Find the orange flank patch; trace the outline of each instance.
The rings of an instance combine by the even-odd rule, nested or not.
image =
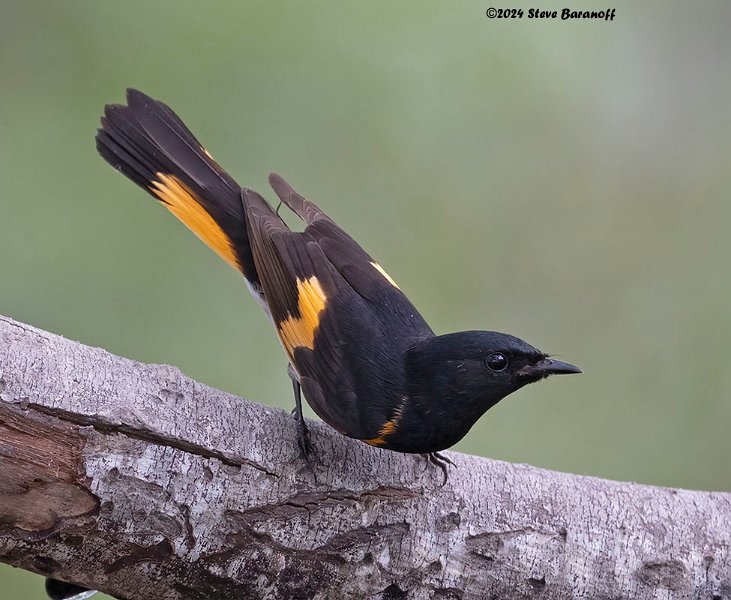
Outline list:
[[[371,264],[394,288],[400,289],[399,287],[389,274],[376,262],[371,262]]]
[[[405,396],[398,407],[395,411],[393,417],[388,421],[386,421],[379,431],[379,434],[376,438],[364,439],[361,441],[373,446],[381,446],[387,443],[386,437],[392,434],[397,428],[399,421],[402,417],[404,405],[407,399]]]
[[[319,324],[319,314],[326,306],[327,298],[317,278],[313,276],[306,280],[297,279],[297,288],[299,317],[289,316],[286,320],[279,322],[277,326],[281,340],[288,354],[293,357],[294,348],[301,347],[313,349],[315,332]]]
[[[177,177],[159,172],[155,174],[159,181],[153,181],[150,190],[165,203],[166,208],[188,227],[194,234],[214,251],[231,266],[240,271],[241,269],[229,238],[211,216],[188,189]]]

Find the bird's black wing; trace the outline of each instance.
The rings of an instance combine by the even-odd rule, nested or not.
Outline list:
[[[277,175],[269,178],[281,199],[308,224],[304,232],[292,232],[260,195],[248,190],[244,191],[248,230],[255,264],[278,334],[300,378],[307,400],[321,418],[343,434],[379,445],[402,400],[404,391],[403,352],[415,343],[433,335],[427,324],[385,271],[374,262],[368,254],[317,207],[297,194]]]

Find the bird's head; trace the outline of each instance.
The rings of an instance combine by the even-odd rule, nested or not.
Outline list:
[[[408,359],[411,379],[419,378],[430,387],[431,391],[456,399],[474,402],[483,412],[508,395],[526,385],[556,374],[573,374],[582,372],[578,367],[553,358],[522,340],[507,334],[489,331],[467,331],[434,337],[423,341],[410,350]]]

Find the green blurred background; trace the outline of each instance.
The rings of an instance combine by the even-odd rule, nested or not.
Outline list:
[[[438,333],[478,327],[508,331],[585,368],[585,375],[530,386],[493,409],[458,447],[462,451],[559,470],[660,485],[730,491],[731,349],[730,206],[731,4],[724,0],[696,3],[662,0],[617,3],[615,22],[488,20],[484,12],[493,2],[278,2],[0,1],[0,313],[140,361],[175,364],[192,378],[269,405],[289,408],[293,403],[283,355],[268,323],[236,274],[144,193],[109,168],[96,154],[93,137],[104,103],[122,101],[125,87],[134,86],[170,104],[226,168],[242,183],[274,196],[265,185],[268,171],[277,170],[321,206],[370,251],[400,284]],[[1,565],[2,598],[43,598],[41,579]],[[606,2],[576,2],[573,8],[605,8]]]

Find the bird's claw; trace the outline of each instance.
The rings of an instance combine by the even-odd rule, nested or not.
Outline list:
[[[299,457],[304,460],[309,470],[312,472],[316,484],[317,480],[315,466],[320,463],[318,456],[311,441],[309,431],[305,423],[304,419],[300,420],[298,418],[297,425],[297,439],[298,447],[300,452]]]
[[[432,452],[422,455],[427,459],[428,463],[432,464],[439,468],[442,472],[443,476],[442,487],[448,482],[448,470],[447,465],[450,465],[456,468],[456,466],[452,460],[438,452]]]

